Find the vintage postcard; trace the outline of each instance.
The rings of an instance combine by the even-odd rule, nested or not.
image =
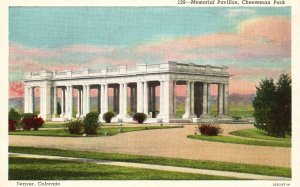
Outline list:
[[[299,131],[297,121],[299,81],[297,60],[297,31],[299,35],[299,16],[296,12],[299,3],[295,1],[275,0],[204,0],[190,1],[181,0],[160,4],[135,2],[108,2],[50,2],[46,4],[36,1],[30,2],[8,1],[2,3],[3,39],[3,73],[0,87],[6,90],[1,93],[3,133],[3,152],[1,160],[5,167],[1,172],[1,186],[71,186],[78,185],[107,186],[251,186],[273,186],[286,187],[300,185],[297,166]]]

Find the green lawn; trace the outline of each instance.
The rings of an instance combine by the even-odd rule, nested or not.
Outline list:
[[[65,128],[64,122],[45,122],[45,124],[40,128]],[[102,127],[121,127],[120,124],[122,123],[102,123]]]
[[[65,127],[64,123],[60,122],[45,122],[45,124],[40,128],[64,128]]]
[[[286,135],[286,138],[282,138],[270,136],[268,136],[266,132],[262,131],[259,130],[255,128],[256,129],[248,129],[236,131],[230,132],[229,134],[237,136],[252,138],[265,140],[278,141],[282,141],[291,142],[291,137],[290,135]]]
[[[117,166],[101,165],[90,163],[81,163],[66,161],[27,158],[9,157],[9,180],[224,180],[235,179],[233,178],[198,174],[194,174],[175,172],[162,171],[149,169],[145,169],[126,167]]]
[[[252,118],[253,116],[253,112],[254,110],[252,105],[232,104],[230,104],[229,107],[229,115],[232,116],[237,116],[247,118]],[[185,111],[184,105],[182,106],[177,106],[177,110],[176,115],[177,118],[181,118]],[[216,116],[217,114],[217,104],[212,104],[211,107],[211,114],[212,116]]]
[[[243,164],[224,162],[212,161],[183,159],[171,158],[148,156],[134,155],[124,154],[108,153],[104,153],[84,151],[73,151],[56,149],[42,148],[25,147],[21,147],[9,146],[9,152],[16,153],[22,153],[33,154],[46,155],[61,156],[70,157],[83,158],[107,160],[128,162],[141,163],[162,165],[166,165],[173,166],[194,168],[205,169],[217,170],[238,172],[247,173],[267,175],[274,176],[291,177],[291,168],[279,167],[265,166],[259,165]]]
[[[122,133],[124,133],[134,131],[148,130],[161,129],[178,128],[182,128],[182,126],[143,126],[139,127],[111,127],[99,128],[96,135],[87,135],[92,137],[99,136],[105,136],[105,132],[107,136],[110,136],[115,135],[120,133],[120,129],[122,129]],[[74,134],[70,134],[68,130],[66,129],[51,129],[49,130],[27,131],[17,131],[9,132],[9,135],[19,135],[38,136],[48,136],[67,137],[82,137],[82,135]]]
[[[193,135],[188,135],[188,138],[191,138],[201,140],[218,142],[227,143],[242,144],[251,145],[264,146],[283,147],[291,147],[291,142],[285,141],[268,141],[247,139],[236,137],[224,136],[218,135],[220,136],[211,136]]]

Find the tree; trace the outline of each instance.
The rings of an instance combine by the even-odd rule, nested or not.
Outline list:
[[[254,112],[254,116],[256,120],[255,127],[262,130],[266,131],[269,135],[281,137],[285,137],[285,133],[291,133],[291,77],[287,74],[281,74],[276,84],[275,84],[273,79],[267,79],[263,80],[259,83],[259,87],[256,87],[257,90],[256,95],[253,101]]]
[[[56,110],[57,108],[57,114],[60,115],[62,111],[62,110],[61,106],[59,102],[57,102],[56,108],[57,106]]]
[[[256,127],[259,129],[267,131],[269,135],[271,131],[271,127],[272,122],[271,121],[273,116],[271,111],[274,107],[275,87],[274,80],[272,79],[264,79],[266,80],[262,80],[259,84],[259,87],[256,87],[257,92],[255,97],[253,101],[254,113],[254,117],[256,120],[255,128]]]
[[[97,129],[100,125],[98,118],[99,114],[100,113],[94,112],[90,112],[88,113],[87,113],[83,121],[84,126],[84,130],[86,134],[97,134]]]
[[[276,106],[277,112],[276,119],[278,126],[279,129],[280,127],[280,136],[285,137],[285,133],[283,132],[288,132],[286,133],[291,134],[291,79],[289,75],[287,74],[281,74],[281,75],[276,85],[277,90],[276,91]]]

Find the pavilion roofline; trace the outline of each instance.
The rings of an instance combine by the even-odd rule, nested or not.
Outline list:
[[[44,70],[36,72],[24,72],[24,81],[31,80],[41,80],[45,79],[52,80],[56,80],[68,78],[72,78],[95,77],[110,77],[128,75],[128,76],[133,75],[147,74],[160,73],[187,73],[207,75],[216,75],[229,76],[228,71],[228,66],[220,66],[204,65],[200,65],[192,63],[180,63],[173,61],[169,61],[165,63],[153,64],[138,64],[135,66],[126,66],[110,67],[95,69],[96,68],[91,69],[89,68],[78,70],[50,71]]]

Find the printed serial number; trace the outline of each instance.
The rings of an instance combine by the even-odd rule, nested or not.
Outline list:
[[[273,183],[273,186],[281,186],[279,187],[286,186],[290,186],[290,183]]]

